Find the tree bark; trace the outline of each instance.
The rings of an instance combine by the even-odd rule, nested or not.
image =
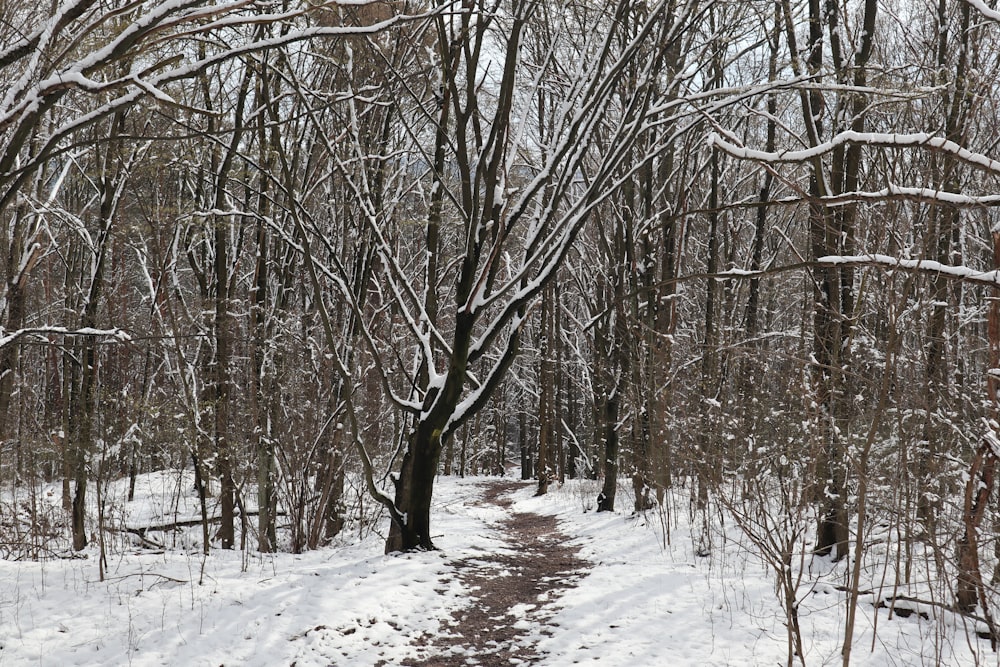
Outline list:
[[[606,398],[604,405],[603,425],[604,429],[603,439],[604,443],[603,452],[603,472],[604,478],[602,489],[597,498],[597,512],[614,511],[617,490],[619,446],[618,426],[620,399],[616,388],[611,395]]]

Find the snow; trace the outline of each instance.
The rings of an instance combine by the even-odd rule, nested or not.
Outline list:
[[[965,207],[991,207],[1000,206],[1000,195],[992,195],[974,196],[921,187],[907,187],[890,183],[882,189],[871,191],[856,191],[824,196],[818,199],[825,203],[833,206],[862,201],[870,201],[879,202],[891,199],[905,199],[928,202],[938,202],[952,206]],[[801,201],[801,198],[789,197],[778,201],[790,203]]]
[[[735,158],[774,163],[787,163],[804,162],[832,151],[837,146],[847,144],[860,144],[898,148],[915,148],[924,147],[950,153],[969,164],[978,168],[996,173],[1000,171],[1000,162],[989,157],[969,150],[952,141],[926,133],[871,133],[851,131],[844,131],[834,136],[828,141],[806,149],[769,152],[750,149],[724,139],[716,132],[709,133],[707,142],[710,147],[716,147]]]
[[[200,554],[196,530],[165,539],[167,549],[151,550],[123,543],[110,545],[106,580],[99,582],[96,545],[89,546],[82,558],[28,562],[0,561],[0,665],[348,665],[401,664],[425,657],[423,637],[454,631],[451,613],[469,603],[452,560],[473,559],[492,552],[513,553],[498,526],[508,512],[480,499],[484,478],[441,477],[437,482],[433,532],[440,551],[383,556],[381,531],[351,532],[333,546],[303,554],[212,551],[206,559]],[[591,566],[575,587],[561,593],[547,592],[511,606],[506,621],[523,630],[542,655],[540,665],[555,667],[574,664],[703,666],[784,664],[787,658],[785,623],[770,570],[759,561],[731,521],[714,528],[703,558],[693,546],[700,521],[690,522],[683,489],[668,504],[667,511],[596,513],[591,508],[599,488],[596,480],[551,485],[549,495],[535,498],[531,482],[515,493],[512,511],[552,514]],[[962,621],[923,603],[909,604],[917,613],[889,620],[887,609],[875,609],[873,596],[862,595],[852,665],[999,664],[986,641],[967,637]],[[797,592],[806,664],[839,664],[844,618],[843,565],[819,559],[809,564]],[[125,503],[126,480],[113,483],[107,492],[114,520],[130,526],[149,525],[198,514],[190,477],[164,472],[139,477],[135,502]],[[58,514],[58,488],[42,491]],[[624,488],[617,501],[622,508],[632,505]]]
[[[127,342],[131,340],[131,336],[126,332],[120,329],[100,329],[87,327],[76,329],[71,329],[60,326],[46,326],[27,328],[9,331],[0,326],[0,350],[22,337],[33,335],[55,334],[57,335],[110,337],[122,342]]]
[[[724,271],[718,272],[716,275],[720,277],[730,276],[739,277],[750,277],[760,275],[761,271],[753,271],[736,268],[735,267]]]
[[[385,556],[379,535],[299,555],[280,553],[271,555],[214,550],[204,561],[193,536],[162,552],[132,549],[110,555],[106,581],[99,582],[96,546],[87,547],[86,558],[37,563],[0,561],[0,664],[113,665],[280,665],[372,665],[383,659],[392,664],[419,653],[412,643],[425,633],[437,633],[461,600],[461,592],[446,561],[456,540],[472,539],[463,548],[487,550],[497,544],[482,532],[482,521],[472,509],[448,522],[456,535],[441,540],[445,551]],[[141,476],[134,503],[129,504],[129,525],[148,525],[197,515],[189,478],[180,482],[173,473]],[[473,492],[472,486],[444,485],[435,508],[445,518]],[[111,497],[125,493],[124,482],[111,489]],[[204,566],[203,584],[197,584]]]
[[[535,498],[528,492],[520,494],[514,510],[556,513],[563,531],[576,536],[583,557],[594,564],[591,573],[557,602],[559,610],[551,620],[559,627],[551,636],[537,635],[539,649],[549,654],[543,665],[595,664],[627,667],[658,664],[704,666],[785,664],[787,659],[785,617],[776,597],[774,576],[751,552],[736,527],[716,528],[710,556],[700,558],[692,547],[697,530],[688,520],[688,507],[684,499],[665,514],[655,510],[642,515],[587,512],[599,490],[598,482],[581,481],[554,489],[547,497]],[[952,615],[929,613],[930,620],[917,616],[888,620],[887,609],[877,610],[877,638],[872,639],[876,613],[872,596],[861,596],[851,665],[949,665],[1000,664],[985,640],[967,639],[964,625]],[[835,565],[819,558],[804,575],[798,593],[806,665],[840,664],[847,595],[838,589],[847,563]],[[620,488],[618,505],[630,505],[631,501]],[[670,540],[665,540],[665,527],[673,523]]]
[[[938,273],[957,279],[961,279],[993,285],[1000,285],[1000,271],[995,270],[987,271],[979,271],[962,265],[947,265],[936,261],[920,259],[908,259],[879,254],[848,256],[833,255],[816,258],[817,263],[831,265],[879,265],[889,268]]]
[[[987,3],[982,0],[965,0],[984,16],[990,20],[1000,22],[1000,12],[990,7]]]

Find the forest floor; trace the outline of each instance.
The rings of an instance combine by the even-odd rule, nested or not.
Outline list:
[[[416,667],[573,666],[630,667],[665,664],[692,667],[788,664],[787,617],[776,592],[774,572],[756,545],[721,508],[708,516],[693,510],[686,489],[678,488],[659,509],[634,514],[629,486],[621,485],[616,512],[594,512],[598,481],[578,480],[552,485],[547,496],[535,497],[533,483],[506,478],[438,478],[432,514],[435,551],[384,555],[385,523],[360,489],[352,489],[370,520],[352,523],[334,545],[301,554],[214,550],[206,557],[201,552],[199,527],[145,534],[152,542],[140,542],[125,529],[186,522],[199,514],[190,474],[165,470],[139,477],[134,501],[126,501],[127,482],[113,482],[106,490],[105,567],[96,541],[79,555],[53,537],[39,550],[40,560],[0,558],[0,666],[49,665],[304,667]],[[947,581],[915,568],[911,587],[893,583],[892,569],[899,557],[892,531],[876,525],[870,559],[862,565],[863,586],[869,590],[859,601],[851,664],[869,666],[926,665],[1000,665],[1000,659],[963,619],[933,604],[903,618],[880,606],[891,594],[927,598],[935,592],[926,582]],[[793,664],[840,665],[846,613],[846,563],[810,556],[808,531],[796,551],[796,599],[804,655]],[[0,531],[7,529],[10,509],[30,506],[22,490],[0,490]],[[34,502],[47,506],[51,522],[60,521],[59,488],[34,488]],[[0,555],[10,545],[0,539]]]
[[[569,537],[560,531],[555,516],[529,512],[513,512],[511,494],[534,484],[495,480],[484,485],[481,498],[465,502],[483,502],[498,506],[508,513],[499,526],[512,553],[496,553],[453,561],[457,576],[469,597],[469,605],[454,611],[448,632],[428,637],[427,657],[420,661],[404,663],[416,667],[464,667],[471,656],[475,656],[475,664],[485,667],[501,667],[520,664],[531,664],[541,659],[536,646],[529,638],[527,617],[540,626],[542,634],[550,635],[560,630],[551,625],[552,605],[565,589],[577,584],[588,564],[578,557],[579,547],[573,545]]]

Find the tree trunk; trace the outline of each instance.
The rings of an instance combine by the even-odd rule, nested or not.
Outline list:
[[[704,336],[701,359],[700,415],[695,467],[697,474],[697,509],[704,510],[708,507],[709,491],[720,483],[718,472],[725,464],[725,453],[720,446],[720,433],[714,432],[713,425],[718,421],[711,416],[712,402],[717,398],[718,374],[718,354],[719,340],[717,318],[717,309],[719,282],[708,278],[706,285],[704,319]],[[719,152],[713,148],[710,159],[709,232],[707,242],[707,272],[711,275],[719,271],[719,228],[720,216],[718,211],[719,191]]]
[[[0,323],[6,331],[16,331],[23,326],[26,314],[27,287],[29,275],[44,253],[43,244],[32,244],[38,231],[37,218],[33,213],[28,218],[21,206],[13,212],[14,222],[9,226],[10,234],[5,233],[1,238],[9,243],[7,250],[0,250],[0,269],[6,268],[5,274],[0,275],[5,281],[5,290],[1,293],[5,298],[6,311],[0,307],[0,315],[6,314],[6,320]],[[0,348],[0,443],[6,439],[9,428],[9,419],[12,412],[11,399],[19,356],[19,344],[15,342]],[[8,229],[5,225],[4,232]]]
[[[981,571],[979,555],[979,531],[986,514],[995,482],[1000,444],[1000,436],[991,425],[970,466],[965,487],[963,510],[963,533],[957,544],[957,556],[958,572],[956,588],[956,606],[960,610],[971,614],[979,605],[991,631],[991,641],[995,650],[997,638],[993,624]],[[1000,368],[1000,302],[995,296],[990,303],[988,318],[988,366],[992,369]],[[1000,413],[1000,399],[998,395],[1000,379],[991,374],[987,374],[987,393],[991,415],[991,424],[995,425]],[[1000,269],[1000,232],[994,232],[992,236],[994,270]]]
[[[220,500],[221,520],[219,535],[222,549],[233,549],[235,545],[235,486],[232,472],[232,455],[229,438],[230,384],[230,362],[232,337],[228,295],[229,287],[229,254],[228,223],[223,222],[224,218],[219,215],[214,224],[215,274],[215,340],[216,346],[214,364],[213,406],[214,420],[214,446],[220,483]]]
[[[944,489],[940,489],[939,470],[935,463],[943,453],[951,451],[951,426],[945,423],[943,412],[949,409],[948,401],[953,388],[949,386],[947,316],[949,308],[949,281],[938,274],[932,280],[932,311],[928,322],[925,371],[926,393],[925,421],[923,438],[927,444],[927,451],[918,457],[917,481],[920,490],[917,501],[918,516],[931,536],[936,533],[936,519]],[[945,121],[945,138],[963,146],[966,140],[967,110],[970,103],[967,76],[971,10],[966,3],[961,6],[961,24],[958,43],[948,44],[949,3],[940,0],[938,7],[939,38],[936,59],[940,71],[945,72],[953,53],[958,55],[954,76],[954,86],[944,86],[942,104],[947,114]],[[961,212],[953,207],[935,206],[931,211],[925,254],[939,262],[949,264],[954,262],[955,239],[961,222]],[[961,191],[958,174],[959,161],[946,153],[941,159],[940,174],[935,174],[935,186],[945,192],[957,193]]]
[[[620,399],[616,388],[612,394],[605,400],[603,420],[604,432],[603,466],[604,478],[602,489],[597,498],[597,512],[614,511],[617,488],[619,448],[618,425]]]
[[[547,289],[543,292],[540,319],[539,365],[538,445],[538,456],[536,469],[537,477],[536,495],[543,495],[547,493],[550,479],[553,472],[551,465],[554,431],[554,415],[553,404],[555,392],[553,362],[551,356],[553,352],[553,294],[551,289]]]
[[[76,424],[72,444],[75,485],[72,509],[72,533],[74,550],[82,550],[87,544],[85,523],[89,457],[94,445],[94,430],[98,409],[97,401],[98,359],[97,348],[91,340],[84,339],[79,357],[82,363],[79,401],[76,406]],[[112,118],[108,148],[104,156],[99,180],[101,197],[99,219],[100,227],[93,250],[94,257],[81,320],[81,328],[95,328],[98,324],[98,311],[103,296],[107,256],[111,228],[118,204],[118,184],[122,174],[122,165],[117,155],[117,138],[120,132],[124,114],[120,112]]]
[[[521,479],[525,481],[529,480],[533,478],[533,462],[532,449],[528,441],[526,413],[523,407],[518,413],[518,431],[519,445],[521,464]]]
[[[393,521],[386,543],[385,552],[434,549],[430,531],[430,512],[433,489],[441,448],[439,432],[424,421],[412,432],[407,451],[404,455],[399,476],[392,479],[395,485],[395,507],[406,518],[404,522]]]

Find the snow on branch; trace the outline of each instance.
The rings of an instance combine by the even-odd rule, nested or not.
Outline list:
[[[949,206],[970,208],[977,207],[993,207],[1000,206],[1000,195],[995,194],[978,196],[944,191],[931,188],[900,186],[889,184],[883,189],[871,191],[855,191],[812,198],[808,198],[830,206],[843,205],[864,201],[880,202],[890,200],[903,200],[944,204]],[[778,203],[801,203],[806,197],[789,197],[775,200]]]
[[[121,342],[127,342],[131,340],[131,336],[126,332],[118,328],[108,329],[99,329],[87,327],[78,329],[73,329],[57,326],[47,326],[19,329],[8,332],[0,325],[0,351],[23,337],[50,334],[69,336],[82,336],[109,337]]]
[[[279,20],[287,15],[241,15],[236,12],[251,4],[246,0],[214,5],[210,8],[189,8],[200,3],[196,0],[169,0],[155,7],[105,45],[73,62],[65,69],[44,75],[36,71],[34,78],[27,72],[0,97],[0,129],[33,118],[45,99],[56,97],[72,89],[93,92],[121,91],[120,95],[50,131],[43,155],[61,138],[147,96],[167,104],[177,104],[163,89],[165,85],[190,78],[207,69],[244,55],[314,39],[376,34],[398,24],[430,16],[434,12],[411,15],[399,14],[369,25],[315,26],[288,30],[275,37],[248,40],[204,57],[176,65],[174,57],[161,64],[172,66],[154,75],[152,67],[140,78],[133,72],[115,79],[100,81],[88,76],[109,64],[149,47],[143,40],[155,35],[154,44],[180,41],[185,38],[196,38],[224,25],[221,20],[228,17],[243,23],[256,23],[268,18]],[[205,11],[222,18],[206,25],[199,25],[195,18]],[[180,28],[177,32],[159,36],[167,27]],[[48,44],[36,46],[38,58]],[[182,24],[194,24],[190,29],[184,30]],[[343,0],[332,4],[346,4]],[[296,15],[306,12],[300,9]]]
[[[982,0],[965,0],[969,4],[985,17],[996,22],[1000,22],[1000,12],[992,8]]]
[[[834,136],[828,141],[807,149],[770,152],[751,149],[739,145],[725,139],[717,132],[710,133],[707,140],[710,147],[715,147],[736,158],[773,163],[799,163],[808,161],[832,151],[838,146],[846,144],[860,144],[893,148],[927,148],[949,153],[970,165],[988,171],[1000,174],[1000,162],[982,154],[971,151],[952,141],[925,133],[875,133],[844,131]]]
[[[991,285],[1000,287],[1000,271],[996,270],[986,271],[978,271],[965,266],[946,265],[936,261],[920,259],[905,259],[878,254],[848,256],[832,255],[817,258],[816,263],[824,265],[857,265],[882,266],[891,269],[901,269],[939,274],[948,277]]]

